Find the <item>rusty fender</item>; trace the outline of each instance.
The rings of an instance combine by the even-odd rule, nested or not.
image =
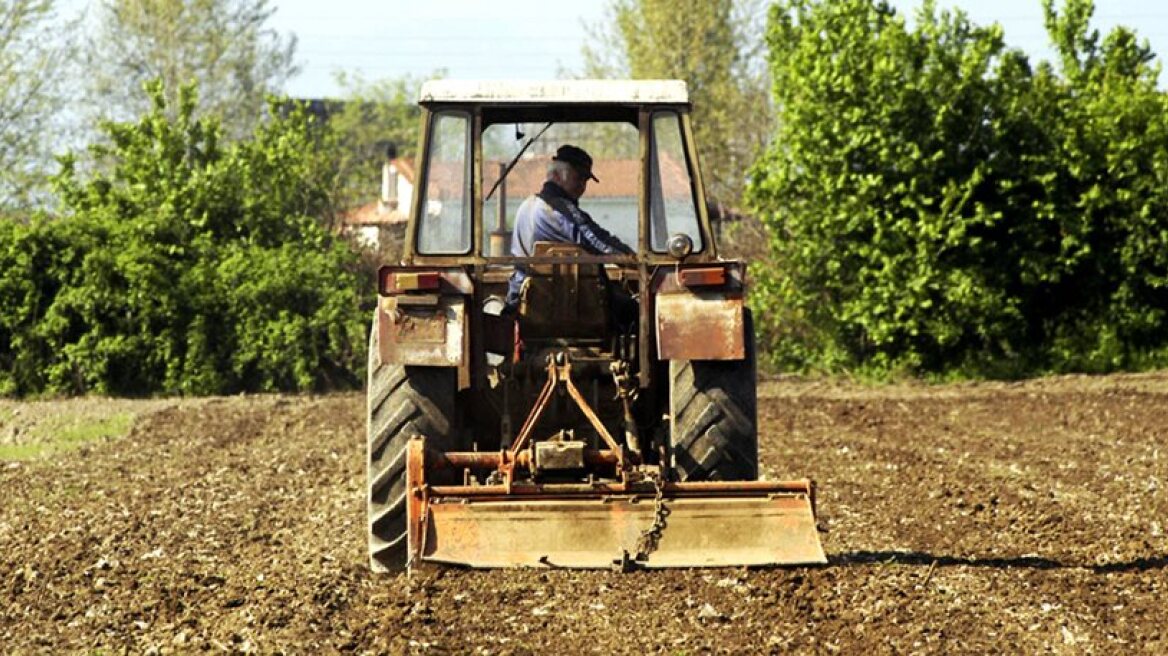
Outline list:
[[[410,365],[464,367],[468,335],[464,297],[433,294],[415,295],[383,296],[379,298],[376,323],[379,361]]]
[[[741,282],[741,269],[730,266],[723,267],[716,266],[707,268],[660,272],[654,282],[655,323],[658,358],[662,360],[739,360],[745,357],[744,304]],[[699,284],[684,284],[685,273],[694,273],[690,278]]]

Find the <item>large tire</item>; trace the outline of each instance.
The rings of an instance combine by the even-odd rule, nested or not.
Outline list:
[[[670,384],[669,397],[671,424],[670,442],[674,477],[680,481],[724,480],[756,480],[758,476],[757,403],[757,373],[752,316],[748,308],[744,313],[745,358],[737,361],[673,361],[669,363]]]
[[[367,394],[367,510],[370,565],[374,571],[388,571],[404,567],[407,563],[405,454],[408,440],[415,435],[426,436],[428,447],[443,450],[454,450],[456,371],[452,368],[407,366],[391,363],[375,366],[377,349],[376,328],[375,324],[370,340]]]

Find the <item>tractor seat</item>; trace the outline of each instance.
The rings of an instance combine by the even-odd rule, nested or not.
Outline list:
[[[571,262],[571,258],[587,254],[582,248],[576,245],[553,242],[535,242],[533,255],[562,257],[568,261],[526,265],[527,276],[520,291],[519,314],[520,333],[524,339],[606,339],[608,335],[610,310],[607,286],[608,280],[601,264]]]

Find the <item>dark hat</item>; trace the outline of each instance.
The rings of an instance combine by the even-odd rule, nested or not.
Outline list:
[[[593,161],[586,151],[578,147],[571,145],[562,145],[553,157],[553,161],[561,161],[570,164],[580,172],[598,183],[599,181],[592,172],[592,165]]]

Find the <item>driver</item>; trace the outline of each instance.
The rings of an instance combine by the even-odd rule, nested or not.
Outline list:
[[[592,173],[592,158],[581,148],[571,145],[563,145],[557,151],[548,165],[546,181],[540,191],[526,199],[518,208],[511,246],[511,256],[522,257],[534,255],[534,244],[539,241],[576,244],[592,255],[634,254],[633,250],[600,226],[585,212],[579,208],[578,201],[585,191],[589,180],[600,182]],[[510,309],[518,306],[520,289],[527,273],[518,265],[510,280],[507,305]]]

